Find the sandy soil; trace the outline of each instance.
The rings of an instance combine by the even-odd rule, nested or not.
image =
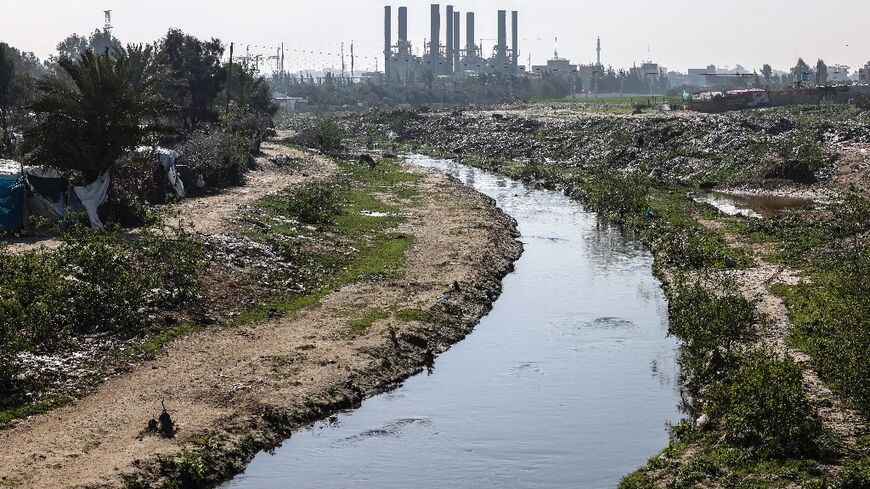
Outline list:
[[[389,328],[400,328],[399,338],[412,337],[415,329],[433,326],[379,319],[363,334],[353,335],[349,323],[366,309],[431,308],[443,293],[463,314],[455,330],[440,335],[445,341],[438,349],[461,338],[485,312],[500,289],[500,278],[507,273],[522,249],[513,236],[513,221],[496,209],[490,200],[443,176],[426,172],[422,183],[424,204],[412,212],[403,231],[416,236],[404,273],[391,280],[352,284],[327,296],[317,305],[252,326],[206,330],[175,341],[164,353],[124,375],[107,381],[93,394],[73,404],[27,420],[0,434],[0,485],[46,488],[75,487],[115,487],[122,484],[122,476],[140,472],[157,455],[177,454],[203,433],[226,435],[237,432],[264,430],[263,414],[266,407],[280,408],[300,422],[322,415],[338,407],[351,405],[418,370],[424,359],[420,351],[404,340],[392,342]],[[199,232],[220,232],[223,220],[239,205],[295,182],[293,176],[279,175],[267,169],[253,174],[249,185],[212,198],[182,203],[182,212]],[[181,429],[173,440],[143,433],[149,420],[160,413],[162,400]],[[312,175],[329,173],[331,162],[305,154]],[[449,193],[450,201],[438,197]],[[267,152],[278,149],[268,145]]]
[[[870,144],[856,144],[852,145],[843,145],[837,149],[837,154],[838,158],[834,173],[832,180],[835,186],[842,189],[855,188],[857,192],[867,198],[870,198]]]

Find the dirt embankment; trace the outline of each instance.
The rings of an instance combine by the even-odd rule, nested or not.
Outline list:
[[[117,487],[134,480],[146,483],[163,475],[185,473],[186,468],[176,457],[186,450],[191,454],[208,450],[208,460],[219,460],[208,477],[213,482],[240,469],[259,450],[279,442],[292,429],[335,410],[349,407],[420,370],[432,357],[463,337],[490,308],[522,247],[515,238],[515,222],[495,207],[492,201],[441,175],[424,171],[420,186],[421,204],[408,211],[409,217],[398,231],[415,237],[401,272],[391,278],[353,283],[326,296],[316,304],[287,315],[247,326],[205,330],[175,341],[163,353],[122,376],[107,381],[91,395],[65,407],[24,421],[0,435],[0,444],[6,448],[0,454],[0,484],[24,487]],[[200,233],[219,232],[227,215],[236,213],[237,206],[294,183],[291,177],[254,173],[249,186],[215,198],[186,202],[183,214]],[[427,312],[423,321],[397,322],[390,316],[376,320],[362,332],[348,333],[348,320],[360,311],[374,308],[385,311],[418,310]],[[175,438],[167,439],[145,433],[148,420],[159,415],[163,401],[180,429]],[[309,175],[330,172],[331,161],[308,155],[304,168]]]

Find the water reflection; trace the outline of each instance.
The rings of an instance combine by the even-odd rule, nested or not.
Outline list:
[[[448,161],[411,155],[410,161],[449,173],[491,197],[518,222],[526,249],[513,274],[505,278],[503,294],[473,333],[439,358],[432,376],[416,375],[394,392],[368,399],[359,410],[339,415],[340,422],[295,434],[274,456],[260,454],[245,473],[227,486],[259,488],[372,487],[518,488],[615,487],[623,475],[641,465],[667,443],[667,426],[679,418],[675,342],[667,337],[666,306],[658,282],[651,276],[651,256],[619,228],[602,222],[560,193],[528,188],[518,182]]]
[[[727,215],[741,215],[754,218],[767,218],[776,216],[790,210],[811,207],[814,202],[809,199],[769,195],[742,195],[712,191],[704,191],[693,196],[694,200],[711,205]]]

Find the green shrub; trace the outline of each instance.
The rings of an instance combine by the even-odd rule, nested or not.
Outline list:
[[[313,225],[329,225],[334,224],[334,218],[342,213],[342,207],[333,189],[326,185],[320,184],[313,184],[305,187],[289,196],[287,203],[287,210],[290,215],[295,217],[301,223]]]
[[[54,312],[58,327],[67,327],[81,333],[131,331],[142,322],[146,302],[146,296],[151,280],[141,280],[149,271],[139,269],[126,251],[126,247],[118,242],[114,231],[79,228],[64,236],[64,243],[51,257],[62,275],[65,286],[61,289],[69,306]]]
[[[661,227],[651,228],[650,235],[654,237],[653,242],[653,247],[660,256],[663,262],[676,268],[688,269],[723,268],[727,257],[733,259],[738,266],[745,266],[749,260],[744,253],[729,248],[720,235],[699,225],[692,223],[680,223],[670,222]]]
[[[187,165],[196,173],[202,175],[206,187],[217,188],[243,184],[245,171],[253,164],[254,141],[249,137],[243,134],[236,134],[222,130],[215,130],[209,133],[199,131],[189,138],[178,150],[181,155],[178,163]]]
[[[830,485],[831,489],[870,489],[870,456],[855,460],[851,460],[844,463],[843,469],[834,479]]]
[[[778,287],[776,291],[782,294],[789,309],[792,322],[795,326],[794,333],[800,347],[812,356],[815,365],[834,389],[852,400],[865,415],[870,415],[870,356],[870,319],[866,313],[870,308],[870,256],[870,247],[863,246],[856,248],[848,248],[835,253],[822,260],[813,276],[813,284],[802,284],[792,287]]]
[[[53,352],[62,347],[67,339],[80,334],[105,333],[125,337],[140,335],[150,327],[149,315],[156,311],[168,310],[196,299],[199,287],[198,270],[202,256],[200,246],[191,236],[180,231],[145,231],[138,240],[134,238],[119,239],[116,229],[97,230],[82,227],[69,230],[58,250],[11,254],[0,248],[0,273],[4,278],[0,286],[0,400],[14,403],[23,381],[17,380],[16,356],[25,351]]]
[[[822,430],[821,424],[803,389],[801,368],[790,357],[780,358],[769,348],[757,348],[737,355],[736,363],[728,372],[725,379],[713,385],[705,397],[708,415],[721,423],[727,441],[740,445],[756,447],[766,455],[773,456],[812,453],[816,447],[816,441]]]
[[[584,205],[597,212],[614,214],[620,220],[642,212],[647,205],[649,188],[647,183],[638,173],[622,176],[611,170],[595,171],[591,177],[591,181],[584,185],[585,194],[583,198]]]
[[[332,154],[342,150],[343,146],[344,132],[333,117],[319,117],[304,127],[295,140],[304,146],[317,149],[326,154]]]
[[[686,285],[684,277],[677,276],[670,290],[668,305],[670,321],[669,333],[686,342],[687,348],[699,352],[707,352],[719,347],[730,350],[734,344],[750,340],[754,337],[757,318],[754,305],[745,299],[732,281],[723,281],[718,286],[724,290],[720,296],[698,282]]]

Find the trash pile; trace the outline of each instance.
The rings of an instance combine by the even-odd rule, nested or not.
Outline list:
[[[395,134],[395,141],[434,148],[445,156],[472,155],[487,162],[514,161],[545,164],[557,161],[561,167],[583,167],[589,165],[602,165],[624,171],[639,170],[655,181],[668,182],[696,182],[720,171],[724,165],[740,165],[742,170],[749,170],[787,151],[800,133],[807,132],[824,145],[865,143],[870,141],[868,113],[851,118],[835,117],[827,112],[843,108],[812,108],[806,111],[793,107],[714,115],[659,113],[639,117],[577,112],[559,118],[515,115],[508,111],[492,114],[455,112],[451,113],[423,114],[407,111],[375,111],[344,119],[349,132],[356,134]]]

